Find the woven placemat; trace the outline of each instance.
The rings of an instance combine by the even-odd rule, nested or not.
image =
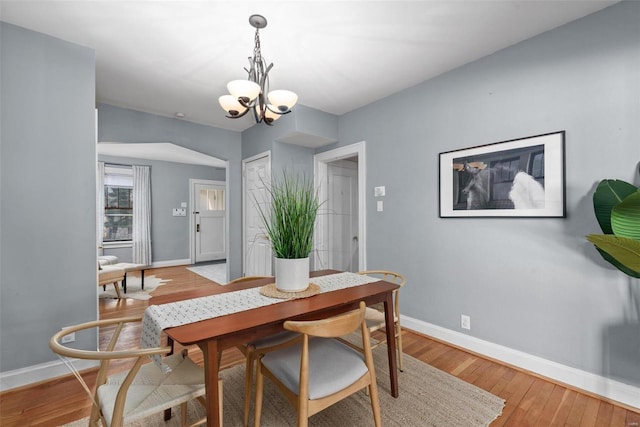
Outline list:
[[[273,298],[284,299],[294,299],[305,298],[313,296],[320,293],[320,287],[316,284],[310,283],[306,290],[295,292],[287,292],[278,290],[275,283],[271,283],[260,288],[260,293],[265,296]]]

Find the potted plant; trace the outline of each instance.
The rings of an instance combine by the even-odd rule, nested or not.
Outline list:
[[[587,235],[587,240],[594,244],[603,258],[630,277],[640,278],[640,191],[638,187],[621,180],[604,179],[600,182],[593,196],[594,212],[604,235],[593,234]]]
[[[299,292],[305,290],[309,284],[309,255],[312,251],[315,221],[320,205],[317,192],[310,179],[299,176],[294,176],[284,171],[281,178],[274,180],[271,186],[267,186],[271,206],[265,212],[259,202],[257,205],[275,256],[276,288],[281,291],[288,292]]]

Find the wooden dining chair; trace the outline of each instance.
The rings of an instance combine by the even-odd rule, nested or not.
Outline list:
[[[244,401],[244,426],[247,427],[249,417],[253,379],[253,368],[257,359],[262,355],[267,353],[281,344],[294,338],[297,334],[288,330],[236,346],[245,356],[245,378]],[[238,283],[260,279],[270,278],[270,276],[247,276],[231,280],[228,284]]]
[[[309,321],[286,321],[283,328],[303,335],[292,340],[289,345],[284,345],[260,357],[258,365],[256,385],[255,426],[260,426],[264,379],[265,375],[279,388],[290,403],[298,412],[298,427],[308,426],[308,418],[341,400],[363,389],[367,389],[370,397],[375,426],[381,426],[381,418],[374,365],[369,338],[369,333],[364,319],[366,307],[364,302],[360,302],[359,309],[340,315],[321,320]],[[334,338],[354,332],[360,326],[362,337],[363,353],[354,350]],[[349,425],[347,413],[343,424]]]
[[[187,355],[186,350],[163,358],[163,363],[171,368],[170,372],[165,373],[155,363],[150,362],[149,355],[166,355],[171,351],[171,347],[140,348],[124,350],[117,349],[118,340],[123,329],[130,324],[141,322],[143,316],[135,316],[88,322],[66,328],[54,335],[49,342],[51,350],[63,357],[99,361],[100,363],[93,395],[73,366],[68,365],[90,395],[93,402],[89,425],[119,427],[125,423],[144,418],[171,408],[180,404],[182,415],[181,425],[185,427],[187,419],[187,402],[197,399],[204,403],[205,390],[203,369],[192,361]],[[70,334],[98,328],[106,328],[114,330],[105,350],[81,350],[68,347],[61,343],[63,338]],[[133,364],[131,369],[107,376],[111,361],[121,361],[130,358]],[[190,427],[206,424],[206,417],[191,423]],[[217,386],[222,387],[221,380]],[[222,425],[222,414],[219,421]],[[218,403],[222,406],[222,398]]]
[[[382,280],[398,284],[400,288],[393,291],[393,315],[395,327],[395,333],[399,370],[403,372],[403,365],[402,332],[400,319],[399,298],[399,290],[405,285],[405,279],[402,274],[385,270],[367,270],[358,272],[358,274],[379,278]],[[386,332],[386,328],[384,308],[384,304],[380,303],[366,308],[365,318],[370,335],[377,331],[382,331]],[[377,335],[372,339],[376,341],[371,345],[373,349],[386,342],[386,333],[383,338]],[[362,351],[362,347],[345,338],[340,338],[344,343]]]

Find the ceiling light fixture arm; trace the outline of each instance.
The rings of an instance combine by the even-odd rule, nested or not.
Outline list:
[[[230,82],[227,86],[231,95],[224,95],[219,98],[220,105],[228,112],[227,118],[237,119],[246,115],[250,109],[253,113],[256,123],[263,122],[269,126],[282,115],[289,113],[297,101],[297,95],[291,91],[283,90],[269,91],[269,73],[273,66],[272,62],[269,66],[261,55],[261,50],[259,34],[259,30],[267,25],[266,19],[260,15],[252,15],[249,19],[250,24],[256,28],[254,40],[254,48],[253,57],[248,57],[250,67],[244,69],[248,74],[247,81],[237,80]]]

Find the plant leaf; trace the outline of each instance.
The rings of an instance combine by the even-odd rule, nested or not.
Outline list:
[[[640,278],[640,241],[623,237],[619,237],[614,235],[598,235],[592,234],[587,236],[587,240],[594,244],[605,260],[609,262],[624,273],[633,277]]]
[[[607,179],[600,182],[597,187],[593,195],[593,203],[596,218],[604,234],[614,234],[611,224],[611,214],[613,207],[622,202],[625,198],[638,190],[635,186],[624,181],[620,180],[611,180]]]
[[[264,210],[261,204],[256,204],[276,257],[281,258],[307,258],[313,248],[313,235],[316,215],[321,204],[318,199],[318,194],[311,179],[303,176],[291,176],[284,170],[281,179],[274,179],[270,186],[267,186],[267,192],[271,203],[269,209]]]
[[[620,203],[613,207],[611,215],[611,224],[613,232],[616,236],[625,237],[636,240],[640,240],[640,191],[636,191],[636,192],[628,196]]]

